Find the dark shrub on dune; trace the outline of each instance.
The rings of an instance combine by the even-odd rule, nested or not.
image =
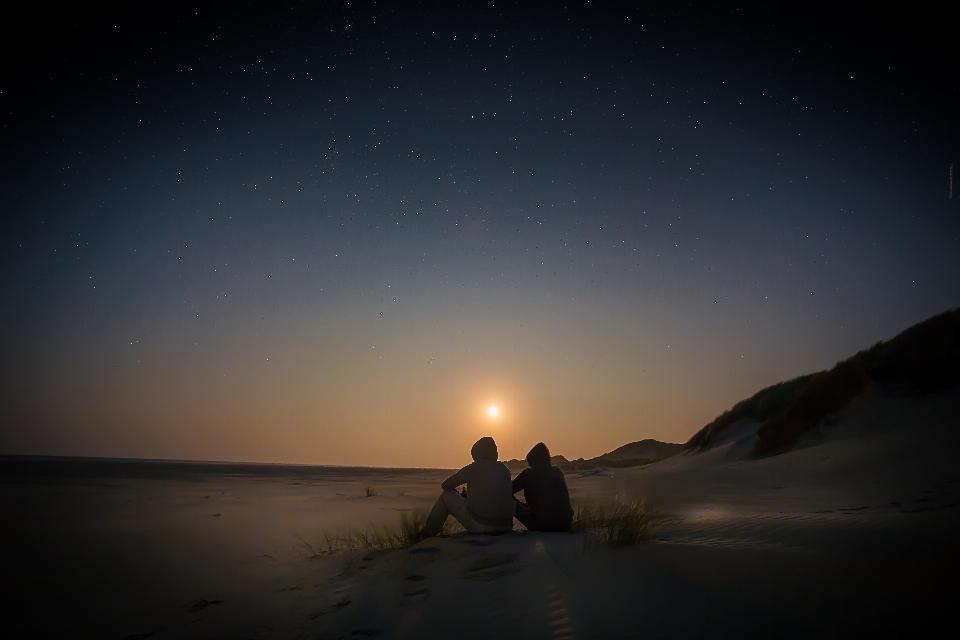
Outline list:
[[[776,414],[763,421],[758,430],[758,437],[755,447],[755,453],[761,454],[785,447],[792,443],[801,435],[816,425],[826,417],[840,410],[853,399],[865,391],[868,383],[868,375],[862,363],[855,357],[839,363],[833,369],[808,376],[790,401]]]
[[[745,417],[760,423],[754,454],[765,455],[784,450],[800,436],[840,410],[873,384],[884,394],[913,395],[942,392],[960,385],[960,308],[933,317],[906,330],[887,342],[881,342],[836,365],[830,370],[804,376],[772,386],[739,403],[703,428],[688,441],[685,448],[703,450],[715,445],[725,429]]]
[[[803,387],[814,376],[810,374],[789,381],[778,383],[759,392],[752,397],[738,403],[731,409],[722,414],[695,434],[685,445],[686,449],[697,448],[703,450],[707,449],[714,445],[722,432],[735,423],[745,418],[752,419],[761,422],[782,412],[785,406],[796,394],[798,389]]]
[[[960,308],[933,317],[906,330],[889,341],[878,343],[862,355],[871,378],[890,392],[911,395],[941,392],[960,385]]]

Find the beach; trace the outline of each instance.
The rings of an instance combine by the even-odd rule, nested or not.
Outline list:
[[[569,473],[567,479],[574,505],[644,499],[657,514],[648,542],[614,550],[580,534],[513,533],[502,536],[457,536],[432,539],[404,549],[322,552],[323,536],[398,522],[401,514],[430,507],[448,470],[389,469],[5,457],[2,462],[2,551],[5,617],[20,637],[173,638],[530,638],[823,637],[932,633],[948,628],[960,565],[960,475],[957,471],[959,393],[922,398],[864,397],[852,404],[827,428],[809,436],[788,453],[754,460],[744,454],[753,432],[748,424],[732,430],[728,440],[702,453],[690,452],[647,466]]]

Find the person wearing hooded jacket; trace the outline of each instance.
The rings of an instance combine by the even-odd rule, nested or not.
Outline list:
[[[523,490],[526,503],[518,503],[516,517],[529,531],[554,532],[569,532],[572,525],[573,513],[563,472],[551,464],[549,449],[541,442],[534,446],[525,458],[531,467],[524,470],[513,480],[512,489],[514,494]]]
[[[431,511],[420,533],[422,539],[440,534],[448,515],[453,515],[468,533],[504,533],[512,530],[516,502],[513,497],[510,470],[499,461],[496,443],[491,437],[483,437],[474,444],[471,451],[474,462],[462,468],[441,483],[443,491]],[[465,494],[458,493],[456,489],[465,483],[467,487]]]

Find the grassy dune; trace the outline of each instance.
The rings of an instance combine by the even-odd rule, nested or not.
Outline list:
[[[883,394],[900,395],[914,395],[941,392],[960,385],[960,308],[933,317],[906,330],[889,341],[881,342],[835,365],[832,369],[804,376],[766,388],[747,400],[742,401],[697,432],[685,445],[687,449],[705,450],[714,445],[726,429],[743,418],[750,418],[760,423],[754,451],[755,455],[767,455],[781,451],[793,444],[797,438],[840,410],[874,384]]]

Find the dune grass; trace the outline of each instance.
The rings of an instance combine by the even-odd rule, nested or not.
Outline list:
[[[571,531],[575,533],[586,533],[593,541],[615,548],[639,544],[649,537],[651,526],[652,511],[642,500],[625,503],[619,502],[581,505],[576,511]],[[297,537],[311,558],[344,551],[367,550],[390,550],[407,548],[420,541],[418,536],[428,516],[425,509],[402,513],[398,525],[370,525],[365,529],[332,534],[325,533],[318,544],[312,545],[302,538]],[[438,537],[462,536],[467,533],[455,518],[449,517]],[[512,530],[523,533],[527,529],[515,519]]]
[[[782,412],[793,397],[814,377],[810,374],[777,384],[762,390],[750,398],[739,402],[697,432],[684,446],[688,449],[704,450],[710,448],[725,430],[743,418],[749,418],[761,423]]]
[[[780,412],[764,420],[758,428],[758,438],[755,445],[755,454],[761,455],[781,450],[796,441],[799,436],[813,428],[829,416],[833,415],[866,390],[869,382],[869,375],[861,359],[856,357],[836,364],[832,369],[812,375]]]
[[[371,525],[363,530],[354,530],[343,533],[324,533],[321,542],[315,546],[298,536],[302,545],[312,557],[331,554],[339,551],[362,550],[383,550],[404,548],[417,542],[417,536],[426,519],[426,512],[415,511],[401,514],[399,524],[393,527],[385,524],[379,526]]]
[[[324,533],[320,544],[312,545],[297,536],[305,550],[313,557],[344,551],[359,550],[389,550],[406,548],[419,541],[418,535],[424,524],[428,514],[424,509],[401,513],[398,525],[392,526],[387,524],[371,525],[364,529],[332,534]],[[443,537],[466,533],[457,521],[449,517],[440,534]]]
[[[572,528],[572,532],[584,532],[600,543],[615,548],[636,545],[647,540],[650,535],[653,512],[643,500],[637,501],[579,505],[575,513]]]

